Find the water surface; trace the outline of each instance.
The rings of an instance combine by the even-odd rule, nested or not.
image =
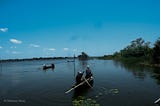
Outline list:
[[[74,62],[67,62],[67,60],[37,60],[31,61],[9,62],[2,62],[0,69],[0,106],[12,106],[16,105],[31,106],[71,106],[73,100],[77,98],[79,95],[96,100],[96,102],[102,106],[155,106],[154,101],[160,97],[160,72],[158,68],[152,68],[140,67],[124,63],[117,62],[110,60],[98,60],[94,59],[96,60],[80,61],[76,60],[75,65],[75,72],[74,69]],[[87,65],[90,65],[94,75],[94,85],[92,89],[88,89],[85,91],[78,94],[73,91],[67,94],[64,92],[70,89],[75,80],[75,74],[79,71],[85,71]],[[55,63],[55,68],[53,71],[52,69],[46,70],[42,70],[42,64],[50,64]]]

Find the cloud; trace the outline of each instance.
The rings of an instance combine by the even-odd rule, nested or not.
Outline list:
[[[44,48],[43,51],[44,52],[48,55],[48,54],[52,54],[57,50],[54,48]]]
[[[78,50],[76,49],[71,50],[74,52]]]
[[[21,52],[13,51],[10,53],[15,54],[21,54]]]
[[[64,51],[68,51],[70,49],[68,48],[63,48]]]
[[[35,47],[36,48],[41,47],[39,45],[35,44],[30,44],[30,47]]]
[[[15,39],[10,39],[10,42],[16,44],[21,44],[22,42],[22,41]]]
[[[8,30],[8,28],[0,28],[0,31],[5,32],[9,31]]]
[[[50,48],[47,50],[51,51],[55,51],[57,49],[53,48]]]
[[[57,49],[54,48],[44,48],[43,50],[45,54],[45,56],[53,56],[55,54],[55,50]]]
[[[14,46],[9,47],[12,49],[16,49],[18,47]]]
[[[4,47],[0,46],[0,50],[1,49]]]

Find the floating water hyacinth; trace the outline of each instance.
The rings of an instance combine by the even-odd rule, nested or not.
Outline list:
[[[95,98],[98,98],[100,96],[96,95]]]
[[[97,103],[96,100],[90,98],[86,98],[82,96],[79,96],[78,98],[72,101],[73,106],[99,106],[101,105]],[[103,87],[102,86],[103,92],[101,92],[97,93],[99,94],[95,96],[95,99],[97,99],[102,96],[103,96],[103,93],[106,94],[110,94],[114,95],[119,93],[119,90],[115,88],[111,89],[107,89]]]
[[[99,106],[101,105],[97,103],[96,100],[89,98],[85,99],[84,97],[80,96],[78,98],[72,101],[73,106]]]
[[[119,90],[117,89],[111,89],[108,91],[112,94],[116,94],[119,93]]]
[[[103,94],[101,92],[97,95],[102,96]]]
[[[115,88],[112,89],[108,89],[104,87],[101,87],[102,91],[103,89],[104,94],[110,94],[114,95],[119,93],[119,90]],[[104,95],[102,93],[98,93],[100,94],[98,96]]]

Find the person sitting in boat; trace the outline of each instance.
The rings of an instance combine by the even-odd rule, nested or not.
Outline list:
[[[51,68],[55,68],[55,65],[53,64],[51,64]]]
[[[82,82],[82,78],[83,74],[80,70],[77,74],[76,79],[76,84],[78,84]]]
[[[89,66],[90,65],[87,65],[86,74],[85,79],[86,77],[86,79],[91,77],[93,75]]]

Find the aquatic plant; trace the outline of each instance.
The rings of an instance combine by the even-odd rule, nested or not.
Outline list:
[[[97,103],[96,99],[97,99],[102,96],[108,94],[115,95],[119,93],[119,90],[116,88],[108,89],[104,87],[102,87],[102,89],[103,91],[98,93],[94,98],[95,99],[91,98],[86,98],[83,96],[79,96],[75,99],[72,101],[73,106],[99,106],[101,105]]]
[[[72,101],[73,106],[99,106],[101,105],[97,103],[96,100],[90,98],[86,98],[82,96],[79,96],[78,98]]]

